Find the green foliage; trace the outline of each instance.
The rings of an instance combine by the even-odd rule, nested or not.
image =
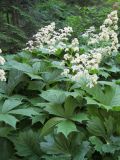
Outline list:
[[[59,65],[65,52],[57,50],[57,54],[50,55],[44,50],[35,50],[31,52],[27,51],[23,51],[16,54],[4,56],[7,62],[2,67],[6,70],[7,82],[0,82],[0,160],[97,160],[120,160],[120,82],[119,78],[120,74],[120,53],[117,56],[105,57],[100,65],[99,78],[99,83],[92,88],[85,87],[83,84],[75,83],[75,84],[61,74],[63,68]],[[4,51],[11,50],[9,46],[10,44],[13,50],[15,42],[17,49],[24,45],[23,39],[25,40],[35,32],[37,28],[52,21],[56,21],[57,27],[69,25],[73,27],[74,31],[73,37],[77,36],[81,39],[80,54],[85,51],[81,37],[81,35],[89,26],[94,25],[98,28],[101,24],[104,18],[111,9],[110,6],[101,8],[90,7],[90,2],[88,7],[73,6],[63,1],[50,0],[38,2],[26,1],[29,12],[21,8],[21,4],[19,5],[12,1],[0,2],[1,11],[3,12],[3,8],[5,9],[5,14],[9,10],[6,4],[10,4],[10,15],[14,11],[19,15],[20,19],[19,25],[16,25],[10,22],[10,24],[6,23],[3,14],[1,20],[5,28],[3,26],[0,41],[1,39],[3,44],[7,39],[7,43],[3,45]],[[81,1],[81,6],[85,6],[85,2]],[[35,21],[41,18],[39,24]],[[91,4],[97,4],[93,0]],[[11,33],[7,32],[10,28]],[[1,7],[4,3],[5,7]]]
[[[47,159],[63,159],[67,160],[72,159],[76,160],[81,159],[87,159],[89,160],[94,159],[95,154],[102,159],[106,157],[110,154],[117,159],[119,156],[120,147],[119,142],[120,131],[119,116],[119,85],[114,83],[116,81],[100,81],[98,85],[91,89],[79,86],[73,87],[73,83],[66,87],[68,80],[63,79],[59,66],[54,65],[57,60],[52,57],[43,57],[40,52],[32,53],[22,52],[17,55],[6,56],[7,62],[4,67],[8,72],[8,82],[1,82],[0,119],[0,137],[5,138],[14,146],[14,150],[10,151],[8,157],[12,159],[28,159],[32,160]],[[119,69],[110,72],[106,67],[106,71],[110,74],[117,73]],[[48,77],[44,77],[46,73]],[[13,81],[13,75],[14,77],[14,84]]]
[[[94,156],[101,157],[101,159],[109,157],[108,154],[117,159],[119,156],[120,146],[119,139],[120,133],[119,114],[119,86],[115,81],[100,81],[98,85],[90,89],[85,87],[81,88],[78,84],[74,88],[72,83],[66,87],[68,81],[62,78],[61,72],[59,67],[55,65],[54,58],[50,57],[43,57],[39,52],[33,53],[22,52],[17,55],[6,56],[7,62],[4,67],[8,72],[8,82],[1,82],[0,121],[1,128],[0,129],[0,137],[6,138],[14,148],[8,156],[11,160],[15,158],[22,159],[38,160],[41,159],[61,159],[70,160],[71,158],[75,160],[81,159],[89,159],[87,160],[95,159]],[[112,75],[113,71],[110,72],[106,67],[106,72]],[[114,74],[118,72],[118,70],[114,70]],[[45,78],[44,74],[47,74],[47,79]],[[15,79],[13,84],[13,75]],[[54,72],[56,76],[52,76]],[[29,57],[33,57],[30,60]]]

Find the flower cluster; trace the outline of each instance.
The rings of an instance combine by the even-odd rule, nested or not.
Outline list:
[[[64,55],[64,62],[63,60],[62,65],[63,63],[65,68],[62,74],[63,75],[69,77],[71,80],[79,82],[82,80],[87,83],[86,84],[86,85],[91,88],[92,87],[96,84],[97,84],[98,78],[97,71],[99,70],[99,66],[103,56],[110,55],[113,53],[117,52],[118,50],[119,45],[118,44],[118,40],[116,31],[118,28],[117,24],[118,20],[117,11],[114,11],[110,13],[107,18],[104,22],[102,26],[100,28],[100,33],[96,34],[95,33],[95,27],[93,26],[86,30],[86,32],[82,35],[86,40],[87,38],[87,45],[86,43],[87,48],[86,52],[83,54],[79,54],[79,49],[75,50],[76,53],[75,53],[73,57],[71,54],[67,53]]]
[[[97,71],[99,67],[99,64],[101,60],[101,54],[97,53],[98,54],[90,53],[86,54],[82,54],[76,53],[75,56],[70,55],[66,54],[64,56],[64,62],[65,66],[67,63],[67,68],[65,68],[62,74],[63,75],[68,77],[73,81],[80,82],[82,79],[85,83],[86,81],[86,85],[91,88],[92,87],[96,84],[97,84],[98,77],[97,74],[93,74],[92,72],[96,70]]]
[[[88,45],[92,45],[97,46],[96,48],[97,52],[99,49],[99,54],[100,52],[103,56],[110,55],[113,53],[117,52],[119,47],[117,34],[116,31],[117,29],[118,31],[118,24],[117,26],[118,18],[117,11],[115,10],[116,11],[112,11],[109,15],[108,13],[107,20],[106,18],[102,26],[100,26],[100,28],[101,32],[99,34],[95,34],[94,31],[95,31],[94,27],[93,27],[86,31],[87,32],[83,34],[83,37],[87,37],[88,39]],[[101,42],[102,44],[102,49],[100,46],[98,49],[98,46]]]
[[[0,69],[0,80],[2,81],[6,81],[5,72],[3,69]],[[5,61],[5,60],[1,55],[0,57],[0,65],[4,65]],[[0,48],[0,53],[2,53],[2,50]]]
[[[37,49],[37,48],[41,50],[44,49],[49,53],[55,53],[58,49],[62,49],[66,48],[66,43],[65,43],[68,39],[69,36],[71,36],[71,34],[73,31],[71,27],[65,27],[64,29],[60,29],[57,31],[55,31],[55,24],[54,22],[50,24],[51,25],[45,26],[46,27],[40,29],[33,37],[34,40],[32,40],[28,41],[27,46],[25,49],[26,50],[32,51],[33,49]]]

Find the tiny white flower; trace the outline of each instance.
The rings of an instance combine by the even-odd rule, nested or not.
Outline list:
[[[1,55],[0,58],[0,64],[3,65],[4,65],[5,61],[5,60]]]
[[[0,69],[0,80],[2,81],[6,81],[5,72],[3,69]]]
[[[106,24],[111,25],[113,24],[111,23],[113,23],[111,19],[106,19],[104,22],[105,26]]]
[[[63,69],[65,70],[60,74],[66,76],[69,74],[70,70],[66,68],[67,69]]]
[[[118,30],[118,25],[115,25],[114,28],[116,30]]]
[[[0,48],[0,53],[2,53],[2,50]]]

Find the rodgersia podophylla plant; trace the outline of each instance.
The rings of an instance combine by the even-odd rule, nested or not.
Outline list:
[[[33,40],[28,41],[26,50],[33,51],[31,50],[38,49],[43,50],[50,54],[55,54],[58,49],[61,49],[63,52],[60,53],[64,53],[63,58],[61,64],[64,68],[62,75],[69,78],[71,81],[78,82],[83,82],[90,88],[97,84],[98,78],[99,78],[97,74],[99,70],[99,66],[101,61],[104,56],[107,56],[112,55],[117,53],[119,45],[118,42],[117,34],[116,32],[118,28],[117,24],[118,20],[117,11],[115,10],[110,13],[107,17],[102,26],[100,26],[100,33],[95,34],[95,27],[93,26],[86,30],[87,31],[83,34],[83,38],[85,38],[86,44],[84,48],[87,48],[81,54],[80,49],[81,48],[79,42],[77,38],[74,38],[70,44],[69,38],[71,34],[73,31],[71,27],[66,27],[63,29],[59,29],[57,32],[55,29],[55,23],[51,23],[51,24],[39,30],[38,33],[33,36]]]
[[[0,81],[6,81],[5,72],[3,69],[0,69]],[[0,65],[4,65],[5,61],[5,60],[1,55],[0,57]],[[0,53],[2,53],[2,50],[0,48]]]
[[[99,66],[101,61],[104,56],[107,56],[115,54],[118,52],[118,48],[119,46],[118,42],[117,33],[116,32],[118,28],[117,24],[118,20],[117,11],[115,10],[109,14],[107,18],[104,22],[102,26],[100,28],[100,33],[96,34],[95,33],[95,27],[93,26],[88,29],[83,35],[83,36],[86,40],[86,47],[87,49],[84,54],[79,54],[79,52],[76,52],[73,57],[73,55],[71,55],[68,53],[64,55],[64,59],[63,64],[65,64],[65,66],[67,66],[62,74],[70,78],[71,80],[79,82],[82,80],[86,83],[87,86],[91,88],[92,87],[96,84],[97,84],[98,78],[97,71],[99,70]]]

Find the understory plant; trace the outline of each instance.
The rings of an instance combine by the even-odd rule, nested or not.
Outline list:
[[[117,11],[115,10],[109,14],[97,34],[94,26],[90,27],[82,36],[82,45],[76,37],[72,38],[72,33],[75,28],[67,27],[57,30],[56,31],[54,22],[49,25],[42,28],[33,36],[32,40],[29,40],[24,49],[20,53],[13,55],[8,55],[4,56],[5,60],[1,57],[0,58],[1,69],[0,74],[0,145],[0,160],[97,160],[120,160],[120,78],[120,65],[119,44],[117,36],[118,28],[117,24],[118,20]]]

